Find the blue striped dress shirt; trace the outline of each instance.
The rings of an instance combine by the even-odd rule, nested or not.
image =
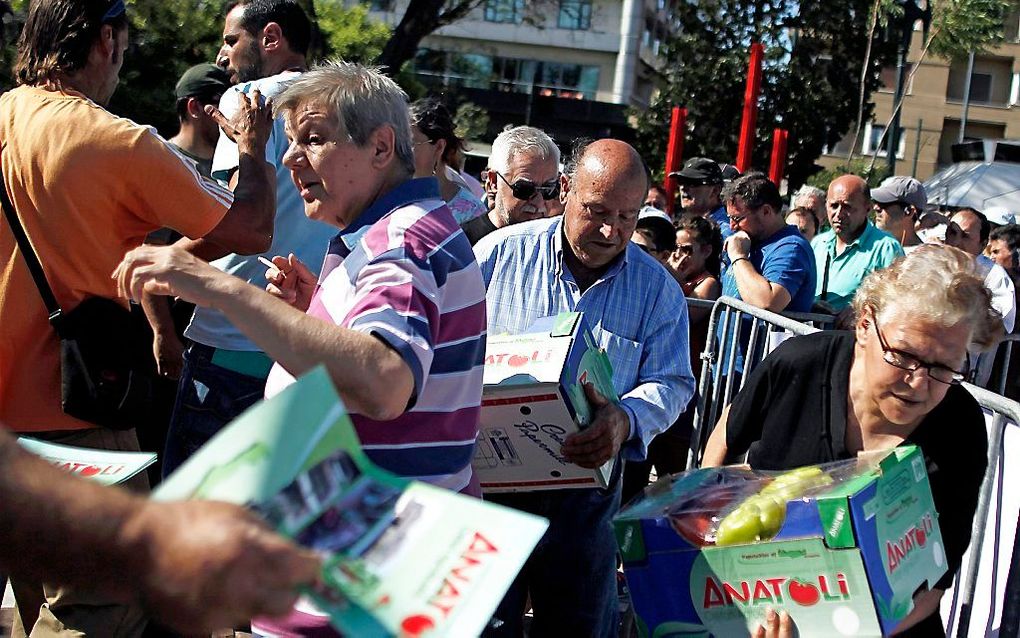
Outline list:
[[[561,217],[541,219],[505,227],[481,239],[474,248],[486,285],[487,331],[490,335],[523,333],[536,319],[568,311],[583,312],[597,342],[605,349],[613,366],[613,381],[631,425],[631,437],[621,450],[625,460],[644,460],[650,440],[674,423],[693,395],[695,384],[690,365],[687,305],[679,285],[661,264],[632,244],[610,266],[600,279],[582,293],[562,258],[563,242]]]

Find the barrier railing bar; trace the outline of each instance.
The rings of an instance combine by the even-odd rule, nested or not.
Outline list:
[[[1005,349],[1002,365],[1000,369],[998,382],[996,387],[998,394],[1005,395],[1005,391],[1008,375],[1013,344],[1016,338],[1020,338],[1020,335],[1008,335],[1007,337],[999,347]]]
[[[751,329],[747,346],[743,359],[743,366],[738,391],[743,388],[747,378],[754,366],[753,360],[754,355],[757,351],[759,335],[763,324],[761,319],[751,316]],[[739,330],[734,338],[734,342],[739,342],[740,336]]]
[[[995,474],[1001,452],[1006,418],[1003,412],[996,410],[994,414],[988,452],[988,463],[979,493],[979,499],[973,522],[971,541],[971,558],[966,571],[960,575],[963,602],[960,608],[957,637],[966,638],[969,632],[971,614],[976,593],[976,586],[988,515],[992,494]],[[970,390],[981,390],[974,386],[966,388]]]

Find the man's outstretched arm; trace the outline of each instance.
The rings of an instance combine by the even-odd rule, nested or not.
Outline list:
[[[21,449],[14,438],[0,425],[0,569],[17,577],[55,584],[66,584],[109,597],[111,601],[138,602],[159,621],[180,631],[198,633],[229,627],[257,615],[281,615],[295,602],[297,586],[316,581],[321,561],[312,553],[297,548],[262,525],[254,515],[234,505],[207,501],[155,503],[114,487],[106,487],[73,477]]]

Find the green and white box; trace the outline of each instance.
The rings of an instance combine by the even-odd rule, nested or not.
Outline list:
[[[487,342],[480,430],[473,465],[484,491],[488,493],[606,487],[611,479],[615,458],[593,471],[569,462],[560,452],[564,439],[590,424],[593,414],[581,384],[591,382],[598,391],[612,401],[619,401],[612,383],[612,367],[605,353],[597,345],[581,313],[569,312],[539,320],[525,333],[490,337]]]

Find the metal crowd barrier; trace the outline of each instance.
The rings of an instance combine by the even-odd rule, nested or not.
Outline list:
[[[772,313],[731,297],[724,296],[713,302],[689,299],[688,303],[690,307],[711,308],[706,349],[701,355],[702,369],[698,390],[698,402],[695,413],[691,447],[687,466],[693,468],[699,465],[704,445],[723,407],[731,402],[736,376],[740,377],[739,391],[746,377],[761,359],[765,349],[760,341],[762,333],[766,331],[766,339],[773,326],[795,335],[807,334],[824,328],[831,329],[834,321],[833,315],[806,313]],[[748,341],[743,356],[743,374],[734,374],[737,362],[740,325],[746,321],[750,321]],[[716,339],[717,333],[726,336],[732,333],[732,338]],[[724,352],[716,353],[721,348]]]
[[[1020,341],[1020,334],[1011,334],[1006,336],[1002,342],[998,346],[995,358],[996,360],[992,375],[986,385],[986,388],[995,392],[1000,395],[1007,396],[1007,386],[1010,376],[1010,368],[1011,358],[1014,350],[1020,346],[1014,346],[1015,342]]]
[[[969,634],[983,547],[988,523],[988,517],[995,485],[996,473],[1002,471],[1001,463],[1007,422],[1020,423],[1020,404],[988,390],[969,384],[963,386],[976,398],[981,407],[992,413],[992,423],[988,443],[988,464],[979,495],[979,499],[972,530],[970,557],[965,571],[958,576],[957,586],[963,601],[960,605],[957,638],[966,638]],[[1020,517],[1018,517],[1017,530],[1013,543],[1011,564],[1008,573],[998,636],[1015,638],[1020,632],[1020,533]],[[985,625],[991,625],[990,617]]]
[[[747,376],[768,353],[757,347],[762,331],[782,330],[793,335],[809,334],[832,325],[832,316],[799,313],[783,315],[766,311],[730,297],[723,297],[714,302],[687,300],[692,307],[711,308],[705,351],[701,354],[702,372],[688,464],[692,468],[700,466],[704,446],[722,410],[732,400],[740,327],[745,316],[751,321],[748,342],[743,355],[743,372],[740,376],[739,390]],[[982,553],[997,470],[1003,460],[1004,435],[1007,422],[1020,423],[1020,403],[971,384],[963,385],[975,397],[982,408],[992,414],[988,466],[979,495],[966,571],[960,573],[953,595],[961,599],[957,637],[966,638],[971,623]],[[1020,637],[1020,516],[1018,516],[1010,564],[1006,580],[998,637]],[[1020,338],[1015,336],[999,346],[1005,353],[1004,371],[993,382],[1003,389],[1008,372],[1008,358],[1014,341]],[[988,618],[987,625],[990,629],[993,618]]]

